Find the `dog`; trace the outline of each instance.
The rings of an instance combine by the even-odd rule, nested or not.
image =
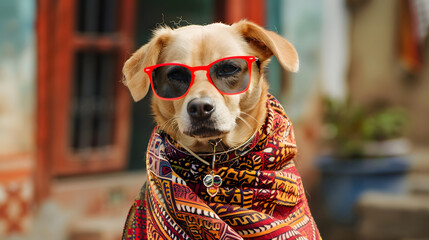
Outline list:
[[[138,101],[145,97],[150,87],[154,92],[151,103],[153,113],[157,126],[152,135],[147,152],[148,181],[130,211],[123,234],[123,239],[151,239],[156,237],[187,239],[271,239],[278,236],[287,239],[320,239],[319,233],[309,210],[300,179],[292,160],[296,153],[293,130],[289,120],[274,97],[268,94],[269,87],[264,72],[273,54],[285,70],[295,73],[299,68],[298,54],[291,43],[276,33],[265,29],[247,20],[230,25],[216,23],[204,26],[190,25],[174,29],[163,27],[156,29],[151,40],[135,52],[125,63],[123,69],[124,83],[129,89],[134,100]],[[245,199],[251,188],[252,204],[248,204]],[[271,203],[264,202],[263,197],[273,198]],[[260,185],[267,181],[268,190]],[[267,141],[275,147],[267,148]],[[265,159],[270,162],[259,165]],[[273,148],[278,149],[274,155]]]

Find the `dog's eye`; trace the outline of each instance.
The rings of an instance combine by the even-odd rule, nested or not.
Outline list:
[[[226,63],[221,65],[216,68],[216,72],[217,76],[221,77],[226,76],[230,76],[240,71],[241,69],[239,67],[229,63]]]
[[[186,69],[182,67],[175,67],[168,70],[167,76],[170,80],[181,81],[187,81],[190,79],[190,75],[187,69]]]

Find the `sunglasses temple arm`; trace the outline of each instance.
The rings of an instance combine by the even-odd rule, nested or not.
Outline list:
[[[255,61],[257,65],[257,66],[260,70],[260,66],[261,64],[258,58],[255,57]]]

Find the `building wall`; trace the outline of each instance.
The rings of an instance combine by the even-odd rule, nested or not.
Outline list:
[[[422,53],[424,57],[423,65],[420,72],[407,72],[401,64],[399,52],[400,1],[372,0],[374,1],[363,1],[364,3],[351,10],[352,16],[350,30],[351,28],[350,56],[349,89],[352,99],[366,106],[370,106],[377,102],[383,102],[388,105],[404,107],[409,113],[409,136],[415,145],[429,145],[429,126],[427,122],[429,115],[429,45],[428,37],[423,43]]]
[[[30,203],[33,195],[32,172],[35,160],[34,155],[35,97],[35,69],[34,16],[35,4],[34,0],[8,1],[2,0],[0,4],[0,238],[7,234],[25,231],[29,225],[29,218],[31,207]]]

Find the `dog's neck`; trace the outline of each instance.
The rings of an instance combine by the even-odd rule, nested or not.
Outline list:
[[[257,131],[255,131],[253,135],[246,141],[241,145],[237,147],[228,149],[222,146],[220,146],[222,141],[222,139],[211,140],[207,141],[212,145],[213,149],[213,152],[209,153],[208,153],[201,154],[206,156],[209,155],[213,155],[213,160],[214,161],[214,157],[216,153],[219,154],[225,154],[238,149],[242,150],[244,148],[250,144],[251,144],[255,137],[256,137]],[[183,148],[190,154],[203,163],[207,165],[211,164],[205,160],[199,156],[200,155],[196,153],[187,147],[183,143],[179,142],[177,143]],[[212,170],[214,167],[214,162],[213,162],[212,163]]]

